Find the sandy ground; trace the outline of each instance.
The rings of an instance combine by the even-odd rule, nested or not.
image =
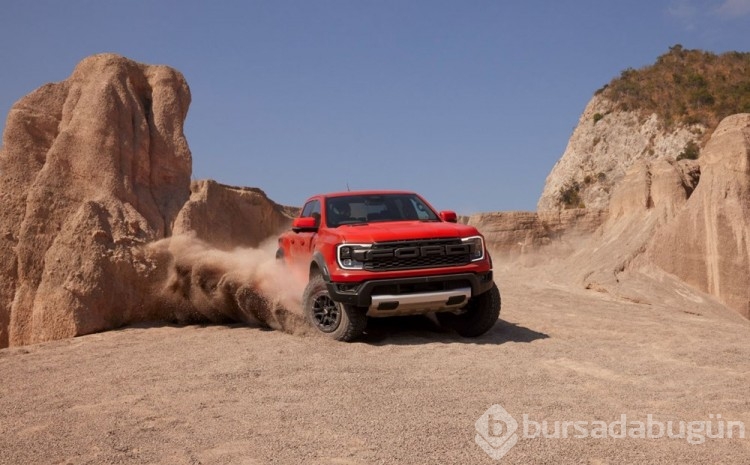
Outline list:
[[[620,301],[606,294],[562,287],[534,269],[497,269],[504,305],[500,323],[485,337],[470,341],[437,329],[426,319],[380,321],[362,342],[348,344],[241,326],[138,327],[33,346],[0,350],[0,464],[87,464],[114,463],[219,464],[318,464],[665,463],[750,464],[750,324],[697,293],[689,296],[693,305]],[[475,444],[475,421],[493,404],[501,404],[520,424],[524,413],[533,421],[547,420],[552,434],[554,421],[616,422],[623,413],[630,420],[645,421],[649,413],[658,421],[708,421],[711,417],[745,422],[747,439],[709,439],[693,446],[685,439],[553,439],[520,437],[516,445],[497,462]]]

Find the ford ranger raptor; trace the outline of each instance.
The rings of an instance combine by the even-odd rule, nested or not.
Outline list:
[[[279,236],[277,257],[308,280],[302,299],[304,316],[314,328],[332,339],[343,341],[353,340],[364,332],[369,317],[385,317],[434,313],[439,323],[465,337],[477,337],[489,331],[498,320],[501,306],[500,292],[493,280],[492,263],[482,236],[474,227],[457,224],[456,212],[446,211],[436,212],[423,198],[413,192],[397,191],[361,191],[335,193],[313,196],[305,204],[299,216],[293,220],[292,229]]]

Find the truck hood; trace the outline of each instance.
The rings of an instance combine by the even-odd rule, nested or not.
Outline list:
[[[382,222],[352,225],[344,225],[334,229],[344,243],[365,243],[389,241],[394,239],[403,240],[460,237],[467,237],[479,235],[478,231],[472,226],[443,222],[399,221],[395,222]]]

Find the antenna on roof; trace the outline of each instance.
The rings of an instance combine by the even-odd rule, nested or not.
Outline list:
[[[347,192],[351,191],[350,187],[347,181],[346,185],[347,189]]]

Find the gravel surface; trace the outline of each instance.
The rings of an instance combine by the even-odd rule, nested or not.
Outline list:
[[[50,343],[0,350],[0,464],[99,464],[103,463],[228,464],[320,464],[663,463],[750,464],[750,324],[702,295],[692,295],[695,306],[622,301],[598,292],[561,288],[535,269],[498,269],[503,300],[501,320],[489,334],[471,341],[440,330],[427,318],[376,321],[363,341],[349,344],[241,326],[141,326]],[[746,423],[745,439],[707,439],[701,444],[690,444],[687,439],[593,438],[529,438],[524,433],[523,415],[554,432],[554,421],[616,422],[624,413],[629,421],[685,421],[732,420]],[[497,462],[475,443],[475,422],[493,404],[501,404],[519,423],[518,442]],[[535,423],[527,422],[526,429],[533,433]]]

